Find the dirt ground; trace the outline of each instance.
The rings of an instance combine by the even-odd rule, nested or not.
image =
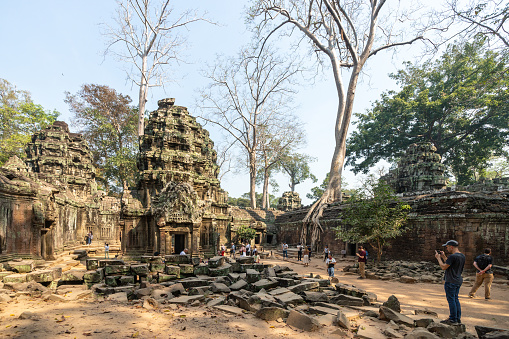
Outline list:
[[[141,304],[123,303],[100,298],[91,297],[80,300],[72,300],[71,293],[65,297],[71,299],[67,302],[47,302],[24,295],[19,295],[13,300],[6,302],[0,302],[0,338],[109,338],[214,338],[274,338],[297,337],[302,338],[345,337],[334,333],[338,328],[334,326],[325,326],[318,332],[309,333],[288,327],[284,322],[259,320],[249,313],[229,314],[204,306],[178,306],[162,305],[158,310],[146,310]],[[441,320],[447,318],[448,312],[443,286],[438,284],[405,284],[393,281],[367,280],[358,280],[356,275],[347,275],[342,272],[337,272],[336,276],[341,283],[350,284],[377,294],[379,302],[386,301],[389,296],[393,294],[400,300],[403,314],[412,314],[414,309],[422,309],[427,308],[438,313]],[[474,325],[479,325],[509,328],[509,286],[505,284],[494,284],[492,290],[492,300],[485,300],[483,290],[478,291],[478,298],[470,299],[467,295],[472,283],[465,283],[460,292],[460,299],[463,315],[462,320],[469,332],[475,333]],[[305,267],[293,260],[283,262],[279,260],[264,260],[264,263],[284,264],[301,274],[311,273],[326,276],[325,264],[318,258],[313,258],[309,267]],[[32,312],[40,320],[18,319],[19,315],[26,311]],[[350,261],[339,261],[338,270]]]

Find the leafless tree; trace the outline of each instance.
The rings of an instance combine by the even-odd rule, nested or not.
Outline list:
[[[200,118],[207,122],[218,126],[233,139],[237,147],[241,148],[247,156],[247,167],[249,171],[251,207],[256,208],[256,192],[257,156],[260,145],[261,126],[265,129],[280,123],[284,119],[288,119],[293,116],[289,109],[292,94],[294,93],[292,84],[294,75],[298,72],[298,68],[284,60],[280,59],[267,47],[261,54],[254,47],[243,48],[237,57],[221,58],[205,75],[210,81],[210,85],[202,91],[199,105],[202,112]]]
[[[387,0],[257,0],[250,10],[250,17],[263,36],[263,41],[267,41],[277,32],[291,35],[296,32],[300,32],[301,41],[309,42],[313,51],[320,57],[330,62],[339,101],[336,117],[335,130],[335,147],[330,169],[330,179],[328,187],[320,199],[313,204],[304,220],[300,241],[306,242],[308,223],[312,222],[312,247],[316,244],[323,229],[318,221],[328,203],[341,199],[341,176],[345,159],[346,139],[351,117],[358,79],[367,60],[378,53],[392,47],[411,44],[416,41],[424,39],[422,32],[411,29],[408,23],[412,21],[417,9],[407,11],[398,7],[400,2],[391,1],[396,7],[388,9]],[[399,30],[397,25],[403,22],[407,25]]]
[[[118,6],[115,20],[116,27],[107,25],[104,33],[109,39],[105,54],[110,52],[117,56],[120,60],[131,65],[126,71],[128,78],[139,87],[139,106],[138,135],[142,136],[144,132],[144,125],[145,109],[149,88],[163,86],[171,80],[170,73],[165,72],[165,66],[173,62],[181,61],[180,57],[183,46],[186,42],[186,37],[180,33],[191,23],[207,20],[199,16],[196,11],[188,10],[178,14],[174,14],[169,0],[117,0]]]
[[[263,181],[262,202],[262,209],[270,208],[269,199],[269,192],[268,192],[270,176],[277,165],[285,155],[304,145],[305,143],[305,135],[300,121],[293,116],[281,116],[270,126],[260,126],[259,133],[260,146],[258,151],[259,167],[262,172]]]
[[[454,32],[451,38],[459,36],[469,39],[478,34],[481,34],[489,38],[495,38],[494,43],[501,42],[505,48],[509,47],[509,0],[472,0],[468,1],[450,0],[446,4],[446,10],[436,14],[440,18],[445,22],[444,29]]]

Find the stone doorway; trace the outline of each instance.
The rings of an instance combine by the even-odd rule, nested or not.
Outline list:
[[[174,241],[174,248],[175,254],[180,254],[186,247],[186,235],[184,234],[175,234],[173,235]]]
[[[350,255],[355,255],[357,248],[356,249],[356,244],[352,244],[350,242],[347,246],[347,254]]]

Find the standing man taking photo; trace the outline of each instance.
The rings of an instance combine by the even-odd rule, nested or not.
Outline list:
[[[469,293],[469,298],[474,298],[477,291],[484,281],[485,289],[485,299],[491,299],[491,287],[494,277],[492,269],[493,261],[490,248],[486,248],[483,254],[476,257],[473,264],[477,271],[476,277],[474,285]]]
[[[465,262],[465,256],[458,250],[459,243],[454,240],[449,240],[442,246],[446,248],[447,252],[452,253],[448,258],[443,251],[436,251],[435,256],[441,269],[445,271],[444,276],[444,286],[446,297],[449,307],[450,314],[448,319],[442,321],[440,322],[449,325],[461,324],[461,308],[458,295],[459,295],[459,291],[463,281],[462,274]]]

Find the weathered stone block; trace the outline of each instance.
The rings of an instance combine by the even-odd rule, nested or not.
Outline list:
[[[97,259],[87,259],[86,262],[86,269],[89,270],[97,270],[95,269],[99,268],[99,260]]]
[[[192,287],[204,286],[208,285],[208,282],[206,280],[198,279],[186,279],[180,281],[181,285],[186,289],[188,289]]]
[[[289,315],[290,311],[277,307],[264,307],[262,308],[256,312],[255,316],[258,318],[268,321],[274,321],[280,318],[287,318]]]
[[[239,257],[235,260],[241,264],[253,264],[254,262],[254,257],[250,256],[241,257],[243,256]]]
[[[283,294],[277,295],[275,297],[276,300],[285,305],[295,305],[299,304],[304,303],[304,299],[300,296],[292,292],[288,292]]]
[[[115,276],[106,276],[105,279],[105,284],[111,287],[115,287],[118,286],[118,279],[121,277]]]
[[[158,256],[143,256],[140,258],[140,262],[142,263],[157,264],[162,264],[164,263],[164,259],[162,257]]]
[[[11,271],[8,271],[4,272],[0,272],[0,282],[2,282],[4,277],[13,274],[13,272]]]
[[[62,270],[60,267],[59,269],[34,271],[30,273],[27,273],[26,278],[26,282],[34,281],[39,283],[44,282],[50,282],[56,280],[60,278],[62,274]]]
[[[179,264],[180,270],[180,274],[183,275],[193,275],[194,273],[194,266],[191,264]]]
[[[381,306],[379,310],[379,319],[382,320],[390,321],[391,320],[398,324],[403,324],[413,328],[414,324],[414,320],[389,308],[384,306]]]
[[[149,269],[149,265],[147,264],[139,264],[137,265],[131,265],[130,268],[131,272],[135,275],[144,276],[148,275],[150,271]]]
[[[108,265],[104,267],[104,273],[106,276],[111,275],[125,275],[129,273],[130,271],[130,266],[126,265]]]
[[[259,291],[263,289],[267,290],[279,286],[279,282],[278,281],[274,281],[267,279],[262,279],[256,282],[251,285],[254,291]]]
[[[294,292],[295,293],[300,293],[306,291],[316,289],[320,287],[319,282],[315,281],[309,281],[311,282],[305,281],[299,284],[294,286],[288,287],[290,291]]]
[[[7,263],[11,270],[18,273],[27,273],[32,272],[35,266],[35,262],[32,260],[25,260],[21,261],[11,261]]]
[[[161,263],[151,263],[150,266],[150,270],[151,272],[155,272],[164,273],[166,265]]]
[[[247,289],[248,288],[248,284],[245,280],[241,279],[229,286],[229,287],[231,290],[236,291],[243,289]]]
[[[208,260],[208,264],[209,268],[217,268],[223,265],[225,260],[225,257],[221,256],[217,256],[213,257]]]
[[[226,276],[230,273],[232,272],[232,266],[229,264],[225,264],[221,266],[216,268],[210,268],[210,264],[209,267],[209,275],[214,277],[219,276]],[[222,257],[220,258],[225,258],[223,257]]]
[[[97,270],[93,270],[95,271],[87,271],[84,275],[84,281],[87,283],[97,283],[101,281],[102,281],[102,274]]]
[[[192,264],[192,260],[190,255],[166,255],[165,258],[165,263],[168,264],[174,265],[183,264]]]
[[[26,282],[26,274],[11,274],[3,277],[3,283],[7,284],[8,283],[22,283]]]
[[[202,263],[198,264],[200,265],[194,266],[194,275],[208,275],[209,273],[209,268],[207,264]]]
[[[170,275],[174,275],[178,277],[180,277],[180,270],[181,270],[179,266],[166,266],[165,271],[166,274]]]
[[[135,282],[134,276],[126,275],[125,276],[121,276],[118,281],[118,284],[121,286],[125,286],[134,284]]]
[[[246,272],[246,279],[248,283],[253,283],[260,280],[261,278],[261,273],[253,269],[247,269]]]
[[[311,332],[314,331],[318,331],[321,327],[320,323],[315,319],[309,316],[291,309],[288,317],[287,322],[286,320],[287,325],[298,328],[302,330]]]
[[[180,278],[179,276],[170,274],[161,274],[161,272],[158,276],[158,282],[161,283],[176,280]]]
[[[84,278],[84,274],[86,273],[86,270],[82,269],[74,269],[67,271],[63,272],[61,278],[59,279],[63,282],[82,282]]]
[[[99,268],[104,268],[107,266],[121,265],[125,265],[124,261],[123,260],[115,259],[103,259],[99,260]]]

